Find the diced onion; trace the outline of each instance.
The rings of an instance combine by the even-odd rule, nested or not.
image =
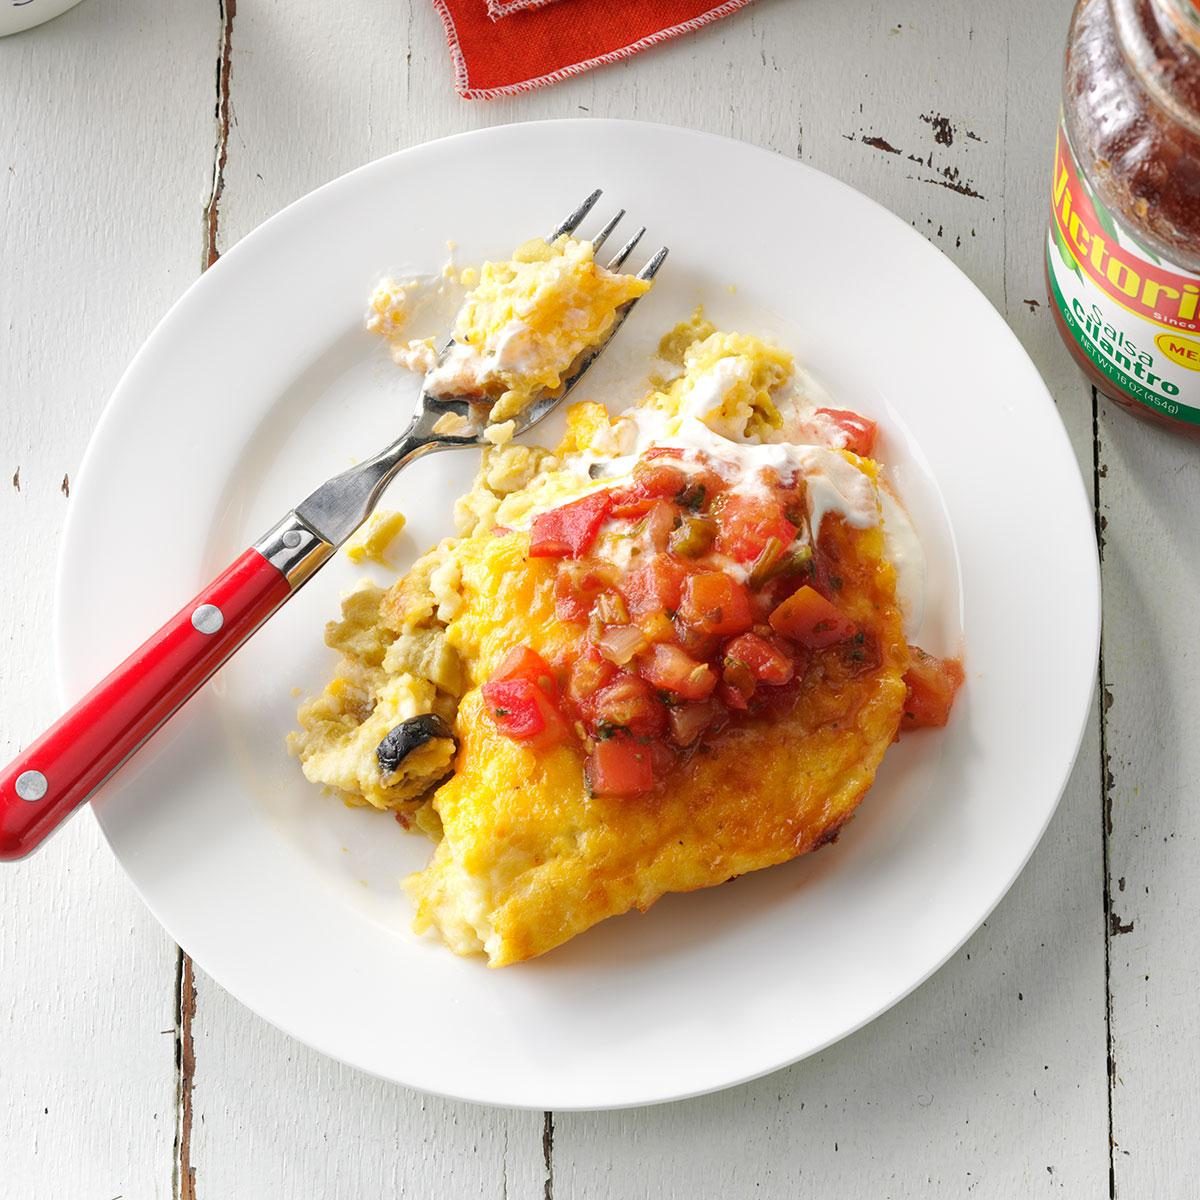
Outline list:
[[[649,644],[643,632],[635,626],[625,625],[607,627],[596,642],[597,648],[606,659],[620,666],[626,665],[639,653],[646,649]]]

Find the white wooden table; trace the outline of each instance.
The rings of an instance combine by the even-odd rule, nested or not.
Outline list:
[[[437,15],[422,0],[169,0],[88,0],[61,20],[0,43],[0,563],[0,755],[6,759],[54,713],[49,616],[56,549],[74,473],[107,394],[161,313],[214,258],[282,206],[332,177],[396,148],[481,125],[585,113],[683,123],[756,142],[837,175],[897,211],[972,276],[1019,334],[1053,391],[1094,497],[1102,540],[1105,615],[1100,697],[1064,802],[1030,865],[991,920],[934,979],[877,1022],[822,1055],[753,1084],[688,1103],[615,1114],[513,1113],[430,1099],[336,1065],[274,1031],[193,969],[132,894],[86,813],[40,855],[0,873],[0,1195],[23,1200],[270,1197],[775,1198],[1194,1198],[1200,1158],[1200,1008],[1194,997],[1200,954],[1200,737],[1196,613],[1200,582],[1200,452],[1098,404],[1061,347],[1043,299],[1041,254],[1066,0],[764,0],[693,37],[527,97],[484,105],[456,99]]]

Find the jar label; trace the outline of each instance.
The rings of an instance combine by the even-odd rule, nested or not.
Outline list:
[[[1121,391],[1154,410],[1181,421],[1200,424],[1200,277],[1175,265],[1142,246],[1084,182],[1064,130],[1059,127],[1052,187],[1052,212],[1047,247],[1047,262],[1052,298],[1073,338],[1097,369]]]

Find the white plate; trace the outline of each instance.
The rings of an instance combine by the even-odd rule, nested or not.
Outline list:
[[[950,726],[897,744],[857,818],[836,845],[794,863],[606,923],[539,961],[495,972],[412,933],[398,878],[424,861],[429,845],[376,813],[348,810],[306,785],[282,746],[297,704],[291,690],[320,687],[332,663],[320,632],[357,570],[340,559],[299,595],[94,803],[103,831],[148,906],[202,968],[253,1010],[306,1043],[360,1068],[421,1089],[489,1103],[564,1109],[633,1105],[681,1097],[743,1081],[813,1053],[867,1022],[924,980],[972,933],[1010,886],[1044,830],[1071,769],[1092,692],[1098,641],[1098,579],[1090,510],[1067,439],[1042,380],[1000,317],[958,269],[901,221],[834,179],[759,149],[695,132],[637,123],[582,120],[494,128],[421,146],[369,165],[302,199],[238,245],[185,294],[136,357],[103,416],[76,486],[58,585],[58,645],[63,699],[73,699],[314,485],[400,430],[416,389],[361,326],[366,293],[385,268],[437,270],[453,237],[462,263],[506,254],[598,185],[673,249],[666,269],[584,391],[595,394],[700,300],[720,323],[779,335],[842,403],[882,419],[884,448],[930,554],[930,600],[920,638],[934,651],[965,647],[969,679]],[[450,505],[474,473],[473,453],[418,462],[386,499],[411,517],[410,555],[449,530]]]
[[[78,4],[81,0],[8,0],[7,4],[0,8],[0,37],[26,30],[58,16]]]

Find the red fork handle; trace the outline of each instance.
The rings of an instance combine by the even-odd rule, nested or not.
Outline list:
[[[32,851],[218,670],[243,643],[293,592],[287,576],[256,549],[248,550],[0,773],[0,861],[20,858]]]

